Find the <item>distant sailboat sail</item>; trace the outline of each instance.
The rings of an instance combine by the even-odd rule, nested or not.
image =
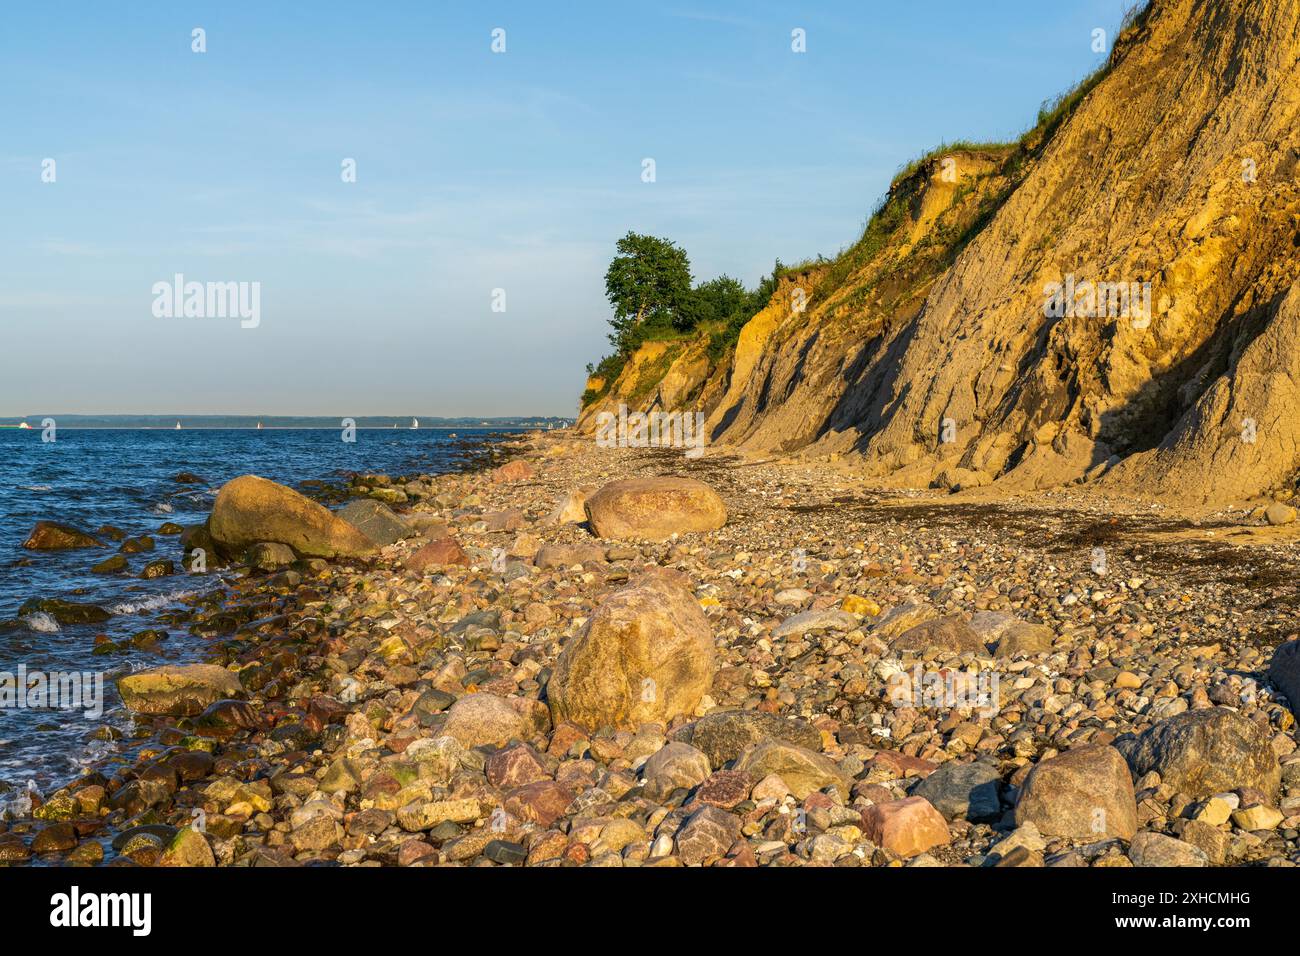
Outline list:
[[[181,430],[182,428],[181,424],[178,419],[175,425],[175,430]]]
[[[410,429],[418,429],[419,427],[418,419],[413,417],[412,419]]]
[[[262,430],[263,426],[262,422],[259,421],[256,426],[257,430]]]

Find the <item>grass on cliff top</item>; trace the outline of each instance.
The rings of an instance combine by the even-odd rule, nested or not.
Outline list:
[[[954,256],[991,218],[1023,177],[1028,162],[1040,154],[1062,125],[1115,65],[1117,56],[1137,34],[1151,8],[1149,0],[1142,0],[1128,9],[1123,18],[1107,62],[1060,95],[1043,103],[1032,126],[1012,142],[975,142],[963,140],[943,144],[904,164],[891,180],[890,188],[865,223],[860,238],[831,258],[818,256],[784,268],[780,273],[782,277],[814,270],[821,271],[813,295],[814,301],[825,298],[840,288],[849,277],[873,259],[885,246],[892,235],[906,220],[907,205],[921,184],[915,180],[929,164],[955,153],[1005,154],[1000,172],[1011,181],[1007,189],[1000,191],[995,202],[983,204],[976,221],[977,228],[963,230],[952,251]]]

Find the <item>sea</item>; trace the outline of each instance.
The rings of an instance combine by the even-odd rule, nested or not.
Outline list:
[[[44,794],[70,781],[87,767],[120,760],[121,738],[131,722],[114,689],[114,678],[127,671],[199,658],[203,641],[180,626],[160,624],[159,617],[222,583],[218,575],[187,574],[182,565],[179,537],[158,534],[163,523],[196,524],[204,522],[222,483],[249,472],[292,486],[307,479],[341,484],[353,472],[403,475],[444,473],[467,466],[485,443],[523,430],[525,423],[512,421],[485,427],[411,427],[410,420],[358,421],[350,442],[336,419],[330,427],[302,427],[221,419],[227,426],[152,422],[152,427],[70,427],[58,417],[52,433],[35,417],[29,429],[0,428],[0,681],[15,686],[21,669],[31,690],[43,675],[78,674],[87,698],[102,677],[102,706],[24,706],[0,693],[0,809],[33,789]],[[21,547],[36,522],[44,518],[92,532],[106,524],[133,536],[149,534],[156,544],[153,552],[127,555],[131,572],[121,575],[93,574],[90,566],[116,553],[119,545],[104,538],[107,548],[37,552]],[[62,626],[46,613],[19,613],[30,598],[58,598],[98,605],[113,613],[108,622]],[[116,642],[153,627],[169,632],[157,651],[92,654],[98,634]],[[143,564],[157,558],[172,558],[177,573],[149,581],[138,577]],[[183,471],[201,478],[189,485],[174,480]],[[64,703],[40,700],[29,692],[24,703]]]

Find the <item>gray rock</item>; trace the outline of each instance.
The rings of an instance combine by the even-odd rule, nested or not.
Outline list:
[[[417,534],[416,530],[383,503],[372,499],[357,499],[346,504],[336,512],[337,516],[348,522],[381,547],[388,546]]]
[[[1274,653],[1269,670],[1269,680],[1287,699],[1292,711],[1300,716],[1300,640],[1292,640],[1279,646]]]
[[[1277,797],[1280,788],[1281,770],[1267,730],[1233,710],[1226,708],[1212,708],[1182,713],[1156,724],[1136,738],[1121,738],[1114,743],[1127,760],[1135,778],[1152,771],[1158,772],[1162,782],[1194,799],[1246,787],[1256,788],[1272,799]]]
[[[825,609],[805,611],[788,618],[772,631],[772,637],[779,638],[801,635],[810,631],[823,630],[848,631],[858,627],[857,617],[849,613],[838,609]]]
[[[250,547],[245,554],[245,562],[253,569],[265,571],[274,571],[292,564],[296,559],[294,552],[289,546],[274,542],[261,542]]]
[[[989,822],[997,819],[1003,814],[999,795],[1003,784],[996,767],[985,761],[964,762],[948,761],[924,779],[912,790],[911,795],[924,797],[948,820],[965,819],[975,822]]]
[[[708,778],[711,772],[710,764],[705,754],[692,745],[679,742],[669,742],[648,759],[643,769],[648,793],[665,797],[677,788],[692,789]]]
[[[836,785],[846,796],[852,783],[851,778],[832,760],[820,753],[777,740],[768,740],[747,748],[736,761],[734,769],[747,771],[754,779],[759,780],[774,773],[781,778],[797,799],[802,800],[811,793]]]

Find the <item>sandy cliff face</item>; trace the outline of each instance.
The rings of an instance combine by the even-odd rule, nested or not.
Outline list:
[[[1291,484],[1300,465],[1300,418],[1293,377],[1300,368],[1300,292],[1291,292],[1300,266],[1300,126],[1300,0],[1158,0],[1117,42],[1108,70],[1056,127],[1012,149],[942,153],[898,181],[863,241],[842,259],[787,278],[769,305],[746,326],[731,356],[672,393],[707,404],[711,442],[752,449],[856,452],[882,480],[962,487],[993,482],[1023,490],[1087,479],[1103,489],[1215,503],[1244,498]]]

